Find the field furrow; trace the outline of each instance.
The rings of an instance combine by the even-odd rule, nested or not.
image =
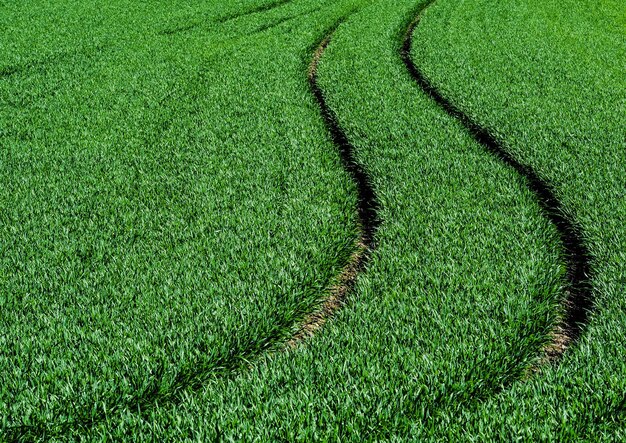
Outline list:
[[[450,115],[460,121],[477,142],[524,178],[529,188],[535,195],[545,215],[556,228],[559,234],[567,269],[567,284],[563,287],[567,295],[562,302],[562,320],[555,328],[552,341],[546,349],[546,357],[551,360],[560,358],[573,341],[579,338],[587,322],[593,306],[591,276],[591,256],[584,242],[579,224],[571,218],[553,191],[553,186],[539,176],[533,168],[520,162],[492,135],[491,131],[480,126],[445,97],[441,93],[413,62],[411,55],[414,31],[419,24],[421,16],[434,1],[424,6],[407,30],[400,55],[410,74],[423,91]]]

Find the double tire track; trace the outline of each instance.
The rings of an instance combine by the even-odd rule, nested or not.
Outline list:
[[[415,64],[410,56],[414,32],[427,8],[433,4],[432,0],[421,7],[407,29],[400,50],[400,57],[411,77],[425,94],[450,116],[459,121],[478,144],[524,178],[528,188],[535,196],[543,214],[556,228],[562,245],[562,255],[566,269],[564,298],[562,302],[563,312],[561,320],[554,328],[551,340],[543,350],[543,361],[558,361],[568,348],[579,339],[587,323],[593,304],[591,255],[584,242],[581,227],[568,215],[549,182],[545,180],[530,166],[519,161],[485,128],[481,126],[443,95]],[[341,274],[339,284],[334,288],[321,310],[305,321],[302,330],[308,334],[315,330],[342,305],[346,296],[354,286],[358,272],[363,269],[370,257],[370,253],[375,247],[375,235],[380,223],[377,213],[379,208],[375,192],[366,171],[355,159],[354,148],[338,122],[337,116],[327,103],[323,92],[318,83],[318,67],[323,54],[328,46],[335,31],[348,18],[344,18],[328,33],[315,52],[309,71],[310,86],[331,137],[339,151],[344,168],[351,176],[357,187],[359,201],[358,208],[361,237],[357,250]],[[297,333],[290,343],[300,340],[303,333]]]
[[[552,343],[546,350],[547,357],[553,360],[560,358],[568,347],[579,338],[587,322],[593,303],[591,287],[591,256],[584,243],[581,231],[575,221],[569,218],[549,183],[543,180],[534,169],[520,162],[504,148],[488,130],[483,128],[442,95],[410,58],[414,30],[418,25],[422,14],[434,1],[422,7],[416,19],[409,25],[400,52],[400,56],[409,73],[425,94],[435,101],[446,113],[460,122],[479,144],[513,169],[525,179],[528,187],[535,195],[546,218],[556,227],[562,244],[567,271],[567,292],[564,303],[565,314],[561,323],[556,329]],[[339,276],[337,284],[333,287],[319,310],[309,315],[287,343],[287,347],[292,347],[316,331],[339,309],[343,306],[348,295],[353,289],[359,274],[366,266],[376,245],[376,234],[381,222],[378,215],[379,203],[370,177],[364,167],[356,161],[354,148],[338,122],[337,116],[327,103],[318,81],[318,69],[322,56],[338,26],[347,19],[343,18],[321,43],[315,53],[309,68],[308,77],[311,91],[318,105],[326,127],[339,152],[342,164],[355,183],[358,197],[357,209],[359,228],[359,236],[356,249]],[[5,437],[17,440],[50,436],[46,430],[21,426]],[[70,427],[77,423],[69,423],[59,429],[61,434],[68,432]],[[154,402],[152,398],[144,405],[148,410]],[[88,428],[95,423],[88,422],[79,427]]]

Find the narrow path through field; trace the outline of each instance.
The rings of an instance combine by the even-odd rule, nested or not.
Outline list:
[[[306,318],[300,329],[288,343],[288,346],[293,346],[299,341],[306,337],[311,335],[323,325],[330,316],[345,303],[346,298],[355,285],[358,274],[365,266],[375,245],[375,233],[381,223],[377,213],[379,206],[370,178],[367,173],[354,157],[354,150],[342,128],[340,127],[336,116],[327,104],[323,92],[317,83],[317,72],[319,64],[325,50],[330,42],[332,35],[337,28],[346,19],[344,18],[333,29],[318,47],[311,62],[308,73],[311,90],[320,108],[322,117],[334,143],[338,148],[343,166],[355,182],[358,196],[358,204],[357,208],[359,224],[360,236],[357,247],[350,260],[343,269],[338,282],[331,290],[330,294],[320,309]]]
[[[556,226],[563,248],[563,252],[566,263],[567,293],[563,303],[564,315],[561,324],[555,328],[552,341],[545,350],[546,358],[550,360],[558,360],[571,344],[579,338],[587,322],[589,313],[593,306],[591,286],[591,256],[584,242],[580,229],[575,221],[569,218],[562,205],[554,193],[550,184],[542,179],[534,169],[521,163],[509,153],[487,128],[483,128],[442,95],[436,87],[429,81],[412,60],[410,55],[413,42],[413,34],[424,12],[435,0],[431,0],[423,6],[407,30],[400,52],[400,56],[411,76],[426,94],[451,116],[460,122],[479,144],[525,178],[528,187],[536,196],[544,215]]]

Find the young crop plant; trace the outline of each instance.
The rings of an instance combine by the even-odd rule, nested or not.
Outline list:
[[[251,12],[246,4],[229,10],[249,11],[209,30],[157,36],[154,28],[130,31],[114,26],[107,37],[110,44],[106,51],[73,51],[74,40],[57,35],[50,37],[61,57],[29,55],[12,36],[3,36],[30,59],[20,71],[0,79],[0,125],[2,132],[0,207],[0,301],[3,307],[0,319],[0,424],[6,439],[31,440],[80,433],[102,422],[108,423],[130,410],[145,413],[159,405],[180,402],[182,393],[248,367],[261,353],[282,348],[300,328],[302,321],[318,308],[359,245],[356,189],[327,135],[303,73],[310,48],[319,35],[350,3],[334,4],[311,0]],[[17,21],[25,14],[46,29],[58,18],[44,5],[7,8]],[[71,22],[94,5],[68,2],[67,29],[88,39],[91,34],[107,30]],[[293,39],[288,31],[295,23],[281,20],[317,8],[322,12],[300,18],[310,30]],[[144,19],[155,24],[169,20],[168,11],[156,9]],[[210,14],[221,17],[229,7],[222,5]]]
[[[0,3],[0,441],[619,441],[626,438],[626,368],[623,357],[626,269],[624,111],[625,8],[618,0],[339,0],[113,1],[35,0]]]
[[[626,185],[623,169],[626,164],[623,133],[626,122],[624,109],[626,85],[623,75],[625,17],[623,4],[609,0],[598,2],[538,2],[531,0],[516,2],[455,2],[437,1],[425,14],[413,37],[412,60],[436,88],[468,116],[493,132],[500,143],[552,185],[555,194],[570,218],[577,220],[592,259],[591,300],[578,300],[588,311],[580,342],[567,351],[563,363],[544,367],[540,374],[482,405],[480,409],[455,421],[454,429],[462,429],[479,439],[491,439],[495,434],[525,439],[544,434],[561,441],[585,439],[614,441],[624,437],[626,410],[625,366],[622,351],[624,314],[622,281],[626,272],[624,224],[626,209],[622,195]],[[496,412],[505,416],[506,420],[496,419]]]

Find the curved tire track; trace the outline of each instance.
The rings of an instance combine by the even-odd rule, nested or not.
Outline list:
[[[591,256],[585,244],[578,224],[568,216],[549,183],[541,178],[533,168],[520,162],[502,146],[500,142],[486,129],[482,127],[441,94],[433,84],[414,63],[410,56],[414,32],[424,12],[435,0],[429,0],[419,11],[415,20],[410,24],[401,47],[400,56],[409,73],[425,94],[435,101],[447,114],[458,120],[473,137],[479,143],[488,151],[525,178],[528,188],[534,193],[545,216],[557,229],[562,245],[564,259],[566,263],[566,296],[563,303],[564,311],[563,319],[553,333],[552,342],[545,348],[545,359],[552,361],[560,359],[568,348],[579,339],[587,323],[589,314],[593,307],[593,301],[591,283],[592,274],[591,263]]]
[[[355,160],[352,147],[343,131],[338,124],[335,114],[327,105],[322,92],[317,83],[317,69],[320,59],[331,38],[327,36],[319,46],[310,65],[308,75],[311,91],[319,105],[322,116],[333,141],[339,150],[342,164],[356,184],[358,199],[357,209],[359,225],[359,237],[356,243],[356,249],[338,277],[338,281],[330,290],[319,309],[305,317],[298,329],[284,345],[285,349],[292,348],[319,330],[345,303],[347,297],[354,287],[358,275],[364,268],[375,246],[375,233],[380,223],[377,215],[378,205],[375,193],[366,172]],[[145,415],[150,413],[157,403],[168,404],[177,404],[181,399],[179,395],[186,386],[197,390],[209,379],[219,376],[227,377],[250,366],[249,359],[233,356],[217,363],[212,370],[195,366],[180,372],[168,390],[162,391],[159,375],[146,388],[126,401],[119,403],[112,402],[106,413],[115,414],[127,407],[139,414]],[[71,421],[50,424],[40,423],[16,426],[0,431],[0,440],[13,441],[23,441],[42,440],[64,436],[73,431],[86,431],[105,420],[105,411],[101,410],[92,417],[80,417]],[[270,347],[276,337],[267,337],[268,343],[259,344],[259,354]],[[343,17],[334,27],[329,36],[347,18]],[[248,355],[250,360],[259,355]]]
[[[375,247],[375,235],[380,223],[378,215],[379,204],[369,176],[365,170],[356,160],[353,147],[338,122],[337,116],[328,105],[325,99],[324,94],[318,83],[318,67],[324,52],[330,42],[332,36],[336,30],[348,17],[344,17],[330,31],[325,39],[319,44],[309,67],[308,77],[311,91],[318,105],[326,127],[331,136],[333,142],[338,149],[343,167],[353,180],[356,186],[358,199],[357,208],[359,227],[359,237],[356,250],[340,274],[338,283],[332,288],[329,297],[325,300],[320,309],[305,319],[300,329],[287,344],[290,348],[317,330],[344,305],[347,297],[354,287],[358,275],[365,267]]]
[[[288,4],[292,2],[292,0],[278,0],[255,7],[251,9],[219,17],[212,20],[205,19],[187,24],[177,26],[170,28],[163,29],[157,32],[157,35],[164,36],[170,36],[194,30],[208,23],[213,23],[221,25],[234,20],[256,14],[264,13]]]

